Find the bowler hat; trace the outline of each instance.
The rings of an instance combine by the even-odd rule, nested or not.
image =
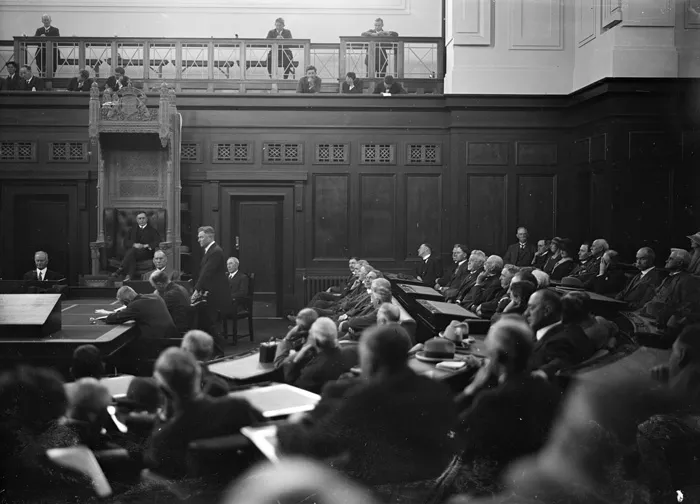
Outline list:
[[[424,350],[417,353],[416,358],[422,361],[431,362],[437,362],[454,359],[456,348],[455,343],[447,339],[438,337],[427,340],[424,344]]]

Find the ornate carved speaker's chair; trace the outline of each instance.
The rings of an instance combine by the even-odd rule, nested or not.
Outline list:
[[[162,83],[158,108],[148,108],[146,93],[129,85],[114,93],[106,91],[101,101],[97,83],[91,87],[89,132],[92,143],[98,145],[98,202],[97,239],[90,243],[93,275],[98,275],[118,266],[126,251],[124,244],[129,228],[135,225],[136,213],[146,211],[151,225],[159,231],[161,238],[160,249],[164,251],[173,270],[180,271],[180,138],[181,118],[176,108],[174,91]],[[144,272],[153,268],[150,259],[138,265],[138,272]]]
[[[126,242],[131,228],[138,225],[136,221],[137,214],[143,211],[147,215],[149,225],[155,228],[161,237],[166,236],[166,209],[127,209],[105,208],[104,213],[104,229],[105,235],[104,256],[107,262],[107,269],[116,270],[120,265],[127,251]],[[137,263],[137,276],[153,269],[153,263],[150,258]]]

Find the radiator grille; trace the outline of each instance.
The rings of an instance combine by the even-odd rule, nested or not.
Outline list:
[[[313,275],[304,277],[304,303],[306,306],[317,292],[324,291],[333,286],[344,285],[347,280],[347,276],[333,275]]]

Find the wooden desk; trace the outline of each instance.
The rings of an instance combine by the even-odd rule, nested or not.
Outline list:
[[[275,369],[273,363],[259,363],[259,350],[256,350],[242,355],[227,357],[213,361],[208,364],[208,369],[213,373],[237,385],[256,383],[267,381],[272,381],[277,374],[281,375],[281,370]]]
[[[481,320],[477,315],[456,304],[430,300],[418,299],[412,309],[406,308],[416,320],[418,325],[417,334],[417,341],[422,342],[432,337],[436,336],[447,327],[452,320],[469,320],[479,321]]]
[[[618,312],[627,310],[627,303],[613,298],[602,295],[592,291],[586,291],[578,289],[574,289],[564,288],[560,286],[549,287],[562,295],[563,295],[573,292],[584,292],[589,295],[591,302],[591,310],[595,315],[607,316],[615,314]]]

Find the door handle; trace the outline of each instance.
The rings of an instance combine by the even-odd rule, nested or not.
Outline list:
[[[235,236],[235,249],[238,250],[240,249],[240,243],[239,236]]]

